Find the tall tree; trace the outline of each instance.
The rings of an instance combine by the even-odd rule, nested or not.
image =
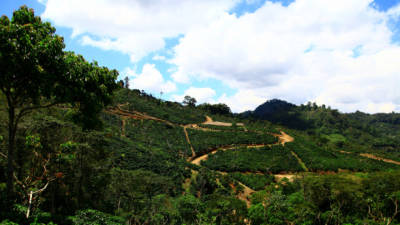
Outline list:
[[[18,10],[14,11],[11,21],[5,16],[0,17],[0,90],[6,98],[8,114],[8,131],[7,196],[11,199],[14,189],[13,185],[15,145],[15,139],[18,128],[18,124],[25,115],[34,110],[53,106],[62,103],[71,103],[76,110],[75,119],[80,122],[86,129],[98,125],[97,115],[102,109],[104,105],[110,103],[112,91],[116,88],[115,80],[118,75],[117,71],[101,67],[94,63],[87,63],[82,56],[78,56],[71,52],[63,52],[64,45],[63,38],[55,34],[55,28],[48,22],[42,22],[40,18],[34,15],[34,10],[23,6]]]
[[[125,88],[129,89],[129,79],[127,75],[124,80],[125,82]]]
[[[197,100],[193,97],[187,95],[184,97],[183,104],[191,107],[194,107],[197,102]]]

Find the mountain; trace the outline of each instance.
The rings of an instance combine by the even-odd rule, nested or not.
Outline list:
[[[312,124],[309,123],[301,117],[301,113],[299,111],[299,107],[291,103],[289,103],[283,100],[275,99],[267,101],[259,106],[253,111],[247,112],[240,114],[244,117],[252,117],[258,119],[267,120],[273,123],[283,125],[291,128],[305,130],[303,129],[311,128]]]
[[[297,108],[297,106],[293,104],[287,102],[283,100],[276,99],[272,99],[272,100],[267,101],[259,106],[253,111],[253,115],[258,118],[264,118],[264,119],[277,114],[286,113],[286,112],[291,111]]]

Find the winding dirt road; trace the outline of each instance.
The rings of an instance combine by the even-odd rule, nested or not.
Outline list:
[[[254,145],[243,145],[229,146],[225,146],[217,148],[206,154],[199,156],[197,156],[191,159],[191,163],[199,166],[201,162],[202,161],[207,160],[209,155],[215,154],[217,151],[221,150],[223,151],[230,150],[234,149],[238,147],[257,148],[268,147],[266,146],[271,146],[271,144],[256,144]],[[281,131],[281,134],[272,134],[275,136],[279,138],[279,142],[274,145],[279,144],[285,145],[283,144],[294,141],[294,138],[285,133],[286,132]]]
[[[399,165],[400,165],[400,162],[398,161],[397,161],[390,159],[384,158],[368,153],[359,153],[360,156],[365,157],[371,159],[382,161],[388,163]],[[344,151],[342,150],[338,151],[341,153],[348,154],[356,154],[356,153]]]
[[[211,117],[207,116],[206,117],[206,121],[201,124],[207,125],[222,126],[228,126],[226,127],[232,126],[232,123],[222,122],[218,121],[214,121]],[[235,125],[240,126],[241,126],[245,128],[245,131],[246,129],[243,123],[238,123]]]
[[[283,131],[280,131],[281,134],[270,134],[279,138],[279,143],[283,145],[284,147],[285,143],[287,143],[295,141],[293,140],[295,139]]]
[[[367,158],[383,161],[388,163],[397,164],[395,165],[400,165],[400,162],[389,159],[383,158],[367,153],[360,153],[359,155]]]
[[[224,147],[220,147],[206,154],[199,156],[194,155],[195,157],[192,156],[188,161],[195,165],[200,166],[201,161],[207,160],[209,155],[215,153],[220,150],[224,151],[231,150],[237,148],[237,146],[226,146]],[[250,196],[256,191],[238,181],[236,182],[243,187],[243,191],[237,195],[238,199],[245,201],[248,208],[251,206]],[[286,132],[281,131],[281,134],[272,134],[273,136],[278,137],[279,141],[275,144],[280,144],[285,145],[285,143],[294,141],[294,138],[285,133]],[[206,122],[213,125],[220,124],[219,126],[227,126],[228,123],[220,122],[212,122],[212,120],[208,115],[206,118]],[[271,146],[271,144],[266,145],[261,144],[257,145],[242,145],[248,148],[259,148],[267,146]],[[282,178],[275,177],[278,181],[282,179],[283,176],[287,177],[287,178],[292,181],[296,175],[282,175],[281,174]],[[297,157],[296,157],[299,161],[304,169],[308,171],[303,162]],[[216,171],[221,174],[226,175],[228,174],[226,172]],[[236,188],[232,183],[232,188],[236,190]],[[190,142],[188,135],[187,138]],[[291,153],[294,154],[294,152]]]
[[[227,151],[235,148],[239,145],[221,147],[203,155],[197,156],[194,149],[191,144],[187,129],[195,129],[212,132],[220,132],[221,130],[200,127],[196,124],[179,125],[159,118],[147,115],[147,114],[135,111],[129,111],[121,109],[120,105],[116,107],[107,109],[106,112],[123,117],[121,132],[122,137],[125,135],[125,128],[126,118],[142,120],[144,119],[157,121],[168,124],[172,126],[178,126],[183,127],[186,139],[192,151],[192,156],[187,159],[190,163],[200,166],[201,161],[207,160],[209,154],[215,154],[218,150]],[[243,191],[237,195],[238,198],[246,202],[247,206],[250,207],[250,202],[249,198],[251,194],[255,192],[255,191],[239,181],[236,182],[243,187]],[[293,142],[295,139],[283,131],[280,131],[280,134],[271,133],[269,134],[279,138],[277,144],[285,145],[286,143]],[[369,153],[360,153],[359,156],[394,164],[400,165],[400,162],[376,156]],[[201,124],[205,125],[224,126],[232,126],[232,123],[213,121],[211,117],[206,116],[206,121]],[[300,175],[297,174],[274,174],[277,183],[286,177],[290,182]],[[291,150],[291,154],[297,159],[299,163],[307,173],[308,169],[301,159]],[[259,148],[271,145],[242,145],[242,147],[255,148]],[[237,123],[238,126],[243,126],[245,131],[247,130],[243,123]],[[190,185],[190,179],[185,181],[186,185]],[[353,154],[352,152],[338,151],[342,153]],[[216,171],[221,174],[228,174],[224,172]],[[232,186],[235,190],[236,187]]]
[[[122,131],[122,135],[125,136],[125,128],[126,118],[139,119],[139,120],[144,119],[157,121],[162,122],[168,124],[172,126],[179,126],[183,127],[184,132],[186,140],[190,147],[192,152],[192,156],[187,159],[190,163],[200,166],[201,161],[206,160],[210,154],[215,154],[219,149],[224,151],[234,149],[238,146],[229,146],[221,147],[201,156],[197,156],[194,149],[192,145],[188,134],[187,129],[199,129],[199,130],[216,132],[220,130],[214,130],[212,129],[199,127],[197,124],[193,124],[181,125],[174,124],[169,121],[150,116],[140,112],[134,111],[129,111],[121,109],[120,106],[117,106],[109,109],[105,112],[118,115],[123,117]],[[238,181],[236,182],[243,187],[243,191],[237,194],[238,199],[244,200],[249,208],[250,206],[250,195],[256,191]],[[294,141],[294,138],[285,133],[282,130],[280,134],[269,134],[280,138],[276,144],[283,144]],[[211,117],[206,116],[206,121],[202,123],[206,125],[223,126],[232,126],[232,123],[221,122],[217,121],[213,121]],[[250,148],[259,148],[267,146],[271,146],[271,144],[265,145],[260,144],[256,145],[241,145]],[[247,130],[243,123],[238,123],[237,126],[243,126],[246,132]],[[190,185],[190,179],[185,181],[185,186]],[[226,172],[216,171],[219,173],[224,175],[228,174]],[[234,190],[237,188],[233,186]]]

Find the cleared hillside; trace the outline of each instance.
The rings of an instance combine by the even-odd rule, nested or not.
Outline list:
[[[33,200],[34,212],[29,220],[14,215],[13,220],[20,223],[34,219],[45,223],[50,220],[60,224],[80,224],[75,221],[88,221],[92,218],[101,218],[109,224],[130,222],[140,224],[283,224],[287,222],[317,224],[344,221],[353,223],[361,219],[368,221],[384,221],[391,216],[396,219],[396,194],[400,187],[400,181],[397,175],[400,168],[396,160],[396,144],[390,153],[371,148],[368,142],[351,138],[357,132],[368,136],[367,128],[341,130],[337,128],[333,133],[329,133],[336,125],[319,128],[314,125],[305,129],[296,129],[278,122],[261,120],[248,115],[215,114],[201,107],[185,106],[178,103],[164,101],[137,90],[119,89],[114,96],[112,104],[101,112],[103,127],[97,130],[83,130],[73,123],[72,108],[62,105],[38,111],[30,115],[22,122],[17,142],[22,154],[17,156],[22,166],[15,175],[20,194],[18,207],[22,215],[27,206],[27,185],[34,190],[43,187],[48,180],[49,186]],[[306,111],[299,115],[307,114],[315,121],[320,121],[321,114],[332,113],[318,108],[312,112]],[[5,145],[2,141],[1,173],[5,173]],[[368,215],[368,207],[375,203],[384,204]],[[1,135],[5,140],[6,130],[4,124],[1,128]],[[351,119],[339,113],[337,118]],[[384,209],[385,217],[378,217]],[[2,112],[0,118],[4,120],[6,115]],[[354,212],[354,208],[360,209],[362,213]],[[51,174],[58,174],[50,181]],[[3,213],[2,218],[11,218]],[[42,180],[35,181],[42,174]],[[371,199],[364,202],[359,199]]]

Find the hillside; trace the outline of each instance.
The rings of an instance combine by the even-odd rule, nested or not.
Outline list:
[[[101,112],[102,128],[95,130],[84,130],[73,122],[72,110],[67,104],[40,110],[28,115],[22,122],[17,138],[19,153],[16,160],[20,166],[16,172],[16,182],[19,193],[12,215],[2,213],[1,217],[24,225],[36,220],[46,224],[52,221],[58,224],[123,224],[127,221],[132,224],[291,224],[396,223],[400,188],[400,158],[398,140],[398,114],[385,114],[371,115],[359,113],[343,114],[325,107],[312,106],[297,106],[278,100],[271,102],[279,106],[268,107],[266,103],[245,116],[229,114],[213,114],[202,107],[184,106],[179,103],[160,100],[140,91],[121,88],[115,92],[112,104]],[[6,162],[6,115],[2,110],[0,114],[2,139],[0,164],[1,174],[5,174]],[[32,204],[32,214],[29,219],[25,218],[30,190],[39,190],[46,188],[33,197]],[[0,187],[4,190],[5,179],[1,178]],[[297,127],[299,120],[308,126]]]
[[[241,114],[241,117],[247,118],[252,117],[273,122],[271,123],[282,125],[304,133],[317,145],[335,149],[339,149],[345,152],[366,153],[374,154],[396,160],[400,160],[398,149],[400,149],[400,114],[396,113],[391,113],[367,114],[358,111],[354,113],[341,113],[337,110],[329,108],[324,105],[318,106],[314,103],[309,103],[306,105],[297,106],[281,100],[269,100],[252,111]]]

